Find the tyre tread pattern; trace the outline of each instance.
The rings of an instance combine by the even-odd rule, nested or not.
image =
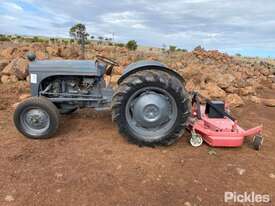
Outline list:
[[[190,105],[189,96],[187,92],[181,82],[175,77],[171,75],[166,72],[157,70],[146,70],[137,72],[123,80],[118,87],[114,94],[112,101],[112,120],[116,122],[119,128],[119,132],[124,136],[131,142],[143,146],[147,146],[170,145],[174,143],[183,135],[186,125],[187,120],[190,114]],[[178,96],[179,102],[177,103],[178,107],[179,120],[171,133],[165,137],[157,141],[149,142],[144,141],[134,137],[129,133],[129,129],[127,128],[127,124],[122,116],[124,107],[123,106],[123,102],[127,101],[126,98],[128,92],[134,88],[140,87],[148,83],[158,83],[163,86],[163,89],[172,89]]]

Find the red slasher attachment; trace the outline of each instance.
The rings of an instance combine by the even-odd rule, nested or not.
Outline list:
[[[253,145],[256,150],[259,150],[263,142],[263,138],[262,134],[263,126],[260,126],[246,130],[245,130],[238,125],[236,120],[226,111],[226,107],[223,101],[214,101],[206,100],[206,106],[201,106],[199,99],[199,93],[193,93],[192,104],[192,115],[189,121],[187,128],[190,130],[191,134],[190,142],[192,146],[197,147],[201,145],[204,141],[211,146],[216,147],[238,147],[242,145],[246,137],[253,137]]]

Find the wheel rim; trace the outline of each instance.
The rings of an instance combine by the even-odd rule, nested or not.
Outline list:
[[[138,137],[150,142],[158,139],[169,134],[170,129],[173,127],[175,122],[177,118],[177,105],[175,100],[166,90],[156,87],[145,87],[135,92],[129,99],[126,105],[126,119],[133,133]]]
[[[200,135],[196,134],[192,134],[192,136],[190,140],[190,144],[194,147],[198,147],[202,145],[203,141],[202,137]]]
[[[23,111],[21,117],[20,115],[20,120],[22,127],[26,133],[27,133],[34,136],[41,135],[50,127],[50,119],[48,113],[44,110],[40,108],[32,107],[34,108],[28,108]]]

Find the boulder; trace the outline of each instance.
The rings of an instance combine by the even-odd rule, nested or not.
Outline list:
[[[72,47],[68,48],[70,47],[64,47],[66,48],[62,48],[60,51],[60,56],[64,58],[70,59],[71,58],[75,58],[79,57],[79,52],[76,48]]]
[[[3,75],[14,75],[20,80],[25,80],[28,74],[28,62],[27,60],[22,58],[17,58],[19,59],[14,59],[10,64],[6,66],[2,72]]]
[[[236,94],[231,94],[229,95],[225,98],[225,102],[229,105],[229,107],[233,108],[243,106],[244,104],[244,102],[241,97]]]
[[[114,67],[113,72],[114,75],[122,75],[123,71],[123,67],[121,66],[117,67]]]
[[[225,91],[228,93],[235,93],[239,90],[237,88],[233,86],[229,86],[228,88],[225,88]]]
[[[46,52],[41,51],[37,51],[36,53],[35,51],[36,57],[36,59],[39,60],[47,59],[49,57],[44,53]]]
[[[226,92],[215,84],[216,83],[207,83],[205,86],[205,88],[199,91],[201,94],[203,96],[210,99],[224,99],[225,95],[226,97]]]
[[[268,76],[270,74],[270,70],[267,68],[261,68],[260,71],[261,74],[265,76]]]
[[[187,82],[185,86],[186,90],[189,92],[190,92],[194,91],[198,89],[198,85],[197,87],[192,79],[188,81]]]
[[[10,75],[14,74],[14,68],[15,60],[12,61],[2,70],[2,74],[5,75]]]
[[[201,71],[204,68],[202,68],[197,65],[188,65],[187,67],[183,69],[181,73],[183,77],[187,79],[192,79],[190,78],[196,75],[199,75]]]
[[[2,50],[0,54],[0,56],[4,58],[5,59],[12,59],[13,57],[13,53],[18,49],[10,47],[9,47],[7,48]]]
[[[262,97],[261,102],[266,106],[271,107],[275,107],[275,99],[263,99]]]
[[[9,61],[7,60],[0,60],[0,73],[9,63]]]
[[[250,99],[250,101],[254,103],[259,104],[261,103],[261,99],[260,98],[255,96],[251,96]]]
[[[15,73],[16,77],[20,80],[25,80],[28,75],[28,61],[22,58],[21,58],[17,60],[15,66]]]
[[[48,55],[52,57],[53,56],[58,56],[59,52],[58,48],[48,47],[46,47],[46,51]]]
[[[15,75],[2,75],[1,77],[1,81],[3,84],[14,83],[18,81],[18,80]]]
[[[19,96],[19,100],[22,101],[26,99],[31,97],[32,96],[28,93],[24,93],[26,94],[22,94]]]
[[[213,75],[215,79],[215,81],[220,88],[225,89],[231,86],[233,82],[233,80],[234,82],[236,78],[231,74],[220,74],[214,75],[213,73]]]
[[[244,88],[241,88],[239,91],[240,95],[242,96],[255,95],[256,93],[256,91],[254,87],[250,86]]]

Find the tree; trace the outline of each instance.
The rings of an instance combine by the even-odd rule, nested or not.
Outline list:
[[[69,32],[70,36],[74,38],[76,40],[81,44],[81,58],[84,59],[85,53],[85,41],[88,39],[86,38],[90,35],[86,32],[86,28],[84,24],[79,23],[77,24],[72,27],[71,27]]]
[[[175,52],[177,47],[172,45],[169,46],[169,51],[171,52]]]
[[[128,41],[128,43],[126,45],[127,48],[132,51],[136,50],[138,46],[136,41],[135,40],[132,40]]]

